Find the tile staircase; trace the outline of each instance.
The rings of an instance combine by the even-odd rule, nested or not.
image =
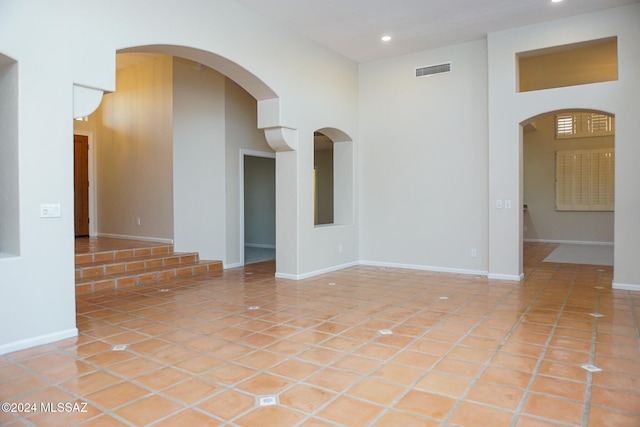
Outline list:
[[[222,261],[200,261],[198,252],[174,252],[173,245],[158,245],[160,246],[107,250],[96,252],[76,254],[75,264],[76,294],[84,294],[106,289],[118,289],[154,283],[166,280],[222,270]]]

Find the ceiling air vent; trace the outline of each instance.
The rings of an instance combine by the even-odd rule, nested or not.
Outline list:
[[[434,65],[424,67],[420,67],[415,69],[415,77],[421,77],[430,76],[436,74],[451,72],[451,62]]]

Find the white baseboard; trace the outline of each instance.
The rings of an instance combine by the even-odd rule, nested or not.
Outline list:
[[[0,345],[0,355],[9,353],[57,341],[78,336],[78,328],[71,328],[71,329],[43,335],[31,338],[16,341],[2,345]]]
[[[102,233],[98,233],[98,237],[104,237],[120,239],[135,240],[150,242],[154,242],[168,244],[174,244],[174,240],[172,239],[161,238],[149,237],[134,236],[114,234]]]
[[[614,242],[590,241],[583,241],[563,240],[559,240],[537,239],[523,239],[523,242],[538,243],[549,243],[568,244],[581,245],[579,244],[586,245],[614,245]]]
[[[640,284],[625,284],[613,282],[612,284],[612,288],[616,290],[617,290],[640,291]]]
[[[242,262],[237,262],[239,263],[227,264],[223,264],[223,269],[229,269],[241,267],[244,265]]]
[[[247,247],[259,248],[270,249],[276,249],[276,246],[274,245],[269,244],[251,243],[245,243],[244,246]]]
[[[521,281],[524,279],[524,275],[522,272],[520,275],[516,275],[496,274],[488,274],[487,278],[491,280],[515,281]]]
[[[350,267],[354,266],[359,265],[359,261],[348,263],[336,266],[326,268],[322,269],[299,275],[288,274],[284,273],[276,273],[274,277],[278,278],[296,280],[301,280],[312,277],[328,273]]]
[[[383,262],[360,260],[359,265],[382,267],[387,268],[395,268],[417,270],[438,272],[458,274],[486,276],[488,271],[480,270],[475,270],[430,266],[420,265],[406,264]]]
[[[279,278],[295,280],[300,280],[328,273],[350,267],[359,265],[380,267],[389,268],[396,268],[418,270],[449,273],[458,274],[486,276],[488,272],[481,270],[475,270],[448,268],[416,265],[392,263],[369,261],[362,260],[331,267],[330,267],[299,275],[280,273],[276,273],[275,277]]]

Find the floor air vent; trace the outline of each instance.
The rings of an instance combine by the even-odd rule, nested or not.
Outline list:
[[[415,77],[423,77],[432,75],[437,74],[451,72],[451,61],[446,63],[440,64],[423,67],[415,68]]]

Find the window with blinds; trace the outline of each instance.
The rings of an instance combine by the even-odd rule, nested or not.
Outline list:
[[[614,211],[614,149],[597,149],[590,150],[556,151],[556,210],[561,211]]]
[[[613,116],[601,113],[581,112],[573,112],[571,113],[564,113],[556,115],[556,139],[571,138],[577,138],[614,135],[614,123]]]

